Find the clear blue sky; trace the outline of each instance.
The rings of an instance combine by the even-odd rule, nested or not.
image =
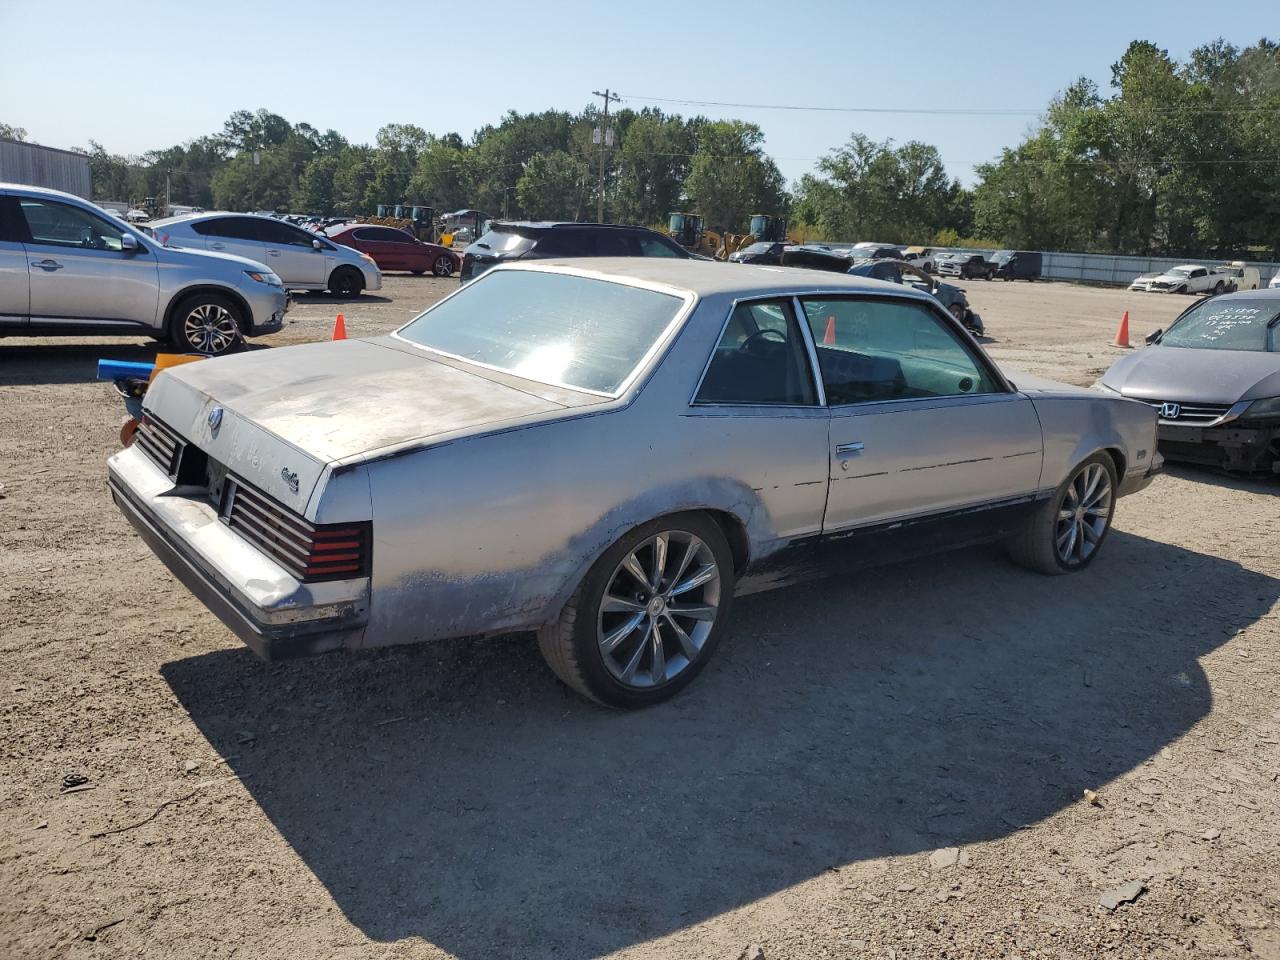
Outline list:
[[[0,35],[7,40],[0,64],[0,121],[26,127],[32,139],[56,147],[82,146],[95,139],[114,153],[138,153],[218,131],[229,112],[260,107],[366,143],[385,122],[411,122],[435,133],[470,133],[507,111],[579,110],[606,85],[629,98],[623,106],[644,107],[646,97],[839,107],[1041,110],[1053,95],[1082,73],[1106,88],[1112,64],[1132,39],[1150,39],[1178,57],[1221,34],[1241,47],[1280,32],[1276,4],[1246,0],[1221,8],[1181,0],[1050,3],[818,2],[684,0],[680,2],[409,2],[186,0],[174,3],[0,0]],[[666,111],[753,120],[765,130],[768,148],[790,181],[811,169],[814,160],[859,130],[875,139],[922,140],[937,145],[952,174],[969,182],[974,164],[1019,141],[1034,116],[982,117],[799,112],[663,104]]]

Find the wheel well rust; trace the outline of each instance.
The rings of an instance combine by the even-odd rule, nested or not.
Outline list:
[[[729,545],[733,559],[735,574],[740,575],[744,572],[750,559],[749,539],[744,525],[738,517],[726,511],[715,509],[707,509],[703,511],[716,522],[724,534]]]

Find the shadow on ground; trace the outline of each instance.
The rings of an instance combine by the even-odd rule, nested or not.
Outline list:
[[[509,955],[597,955],[676,931],[851,862],[1001,837],[1077,801],[1083,788],[1107,783],[1188,731],[1211,708],[1211,691],[1197,660],[1270,609],[1280,594],[1280,582],[1225,561],[1115,531],[1097,565],[1078,577],[1044,578],[1013,568],[992,550],[971,550],[741,599],[716,661],[691,689],[668,705],[629,715],[585,705],[556,685],[527,638],[476,641],[269,665],[238,648],[169,663],[163,674],[214,748],[226,757],[272,822],[359,930],[379,942],[419,936],[466,960]]]
[[[1213,485],[1227,489],[1266,495],[1280,495],[1280,475],[1247,475],[1235,474],[1205,466],[1166,461],[1165,472],[1171,476],[1191,482]]]

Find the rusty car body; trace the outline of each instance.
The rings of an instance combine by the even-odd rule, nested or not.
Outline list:
[[[511,265],[487,272],[389,336],[282,348],[181,367],[158,377],[148,393],[139,442],[109,459],[109,484],[117,504],[166,564],[255,651],[269,658],[534,629],[553,670],[574,688],[600,702],[635,707],[667,697],[694,677],[722,635],[733,595],[787,580],[782,572],[825,552],[875,562],[889,542],[927,550],[1004,536],[1015,558],[1048,574],[1081,569],[1091,561],[1109,526],[1116,498],[1146,485],[1157,468],[1154,412],[1144,404],[1047,382],[1008,382],[968,333],[929,294],[906,286],[814,271],[629,257]]]

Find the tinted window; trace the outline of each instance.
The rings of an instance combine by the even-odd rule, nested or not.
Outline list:
[[[302,230],[285,223],[278,221],[264,219],[257,222],[257,227],[264,242],[271,245],[287,245],[311,248],[317,235]]]
[[[789,302],[784,300],[738,304],[731,316],[706,372],[697,397],[697,402],[761,405],[779,405],[814,404],[816,396],[803,339]]]
[[[484,234],[476,241],[475,246],[482,248],[483,253],[502,254],[517,256],[526,253],[535,243],[534,238],[528,237],[509,231],[489,231]]]
[[[1207,274],[1207,270],[1201,268],[1191,271],[1190,276],[1192,278],[1204,278]]]
[[[1211,298],[1196,304],[1180,317],[1160,339],[1161,346],[1209,349],[1265,351],[1275,349],[1275,329],[1280,318],[1280,304],[1276,300],[1259,298],[1231,299]]]
[[[19,205],[24,216],[32,243],[77,248],[116,251],[122,250],[123,230],[105,219],[80,208],[54,201],[20,198]]]
[[[536,241],[536,252],[541,257],[570,257],[589,256],[593,254],[592,246],[585,231],[577,230],[556,229],[550,230]]]
[[[0,196],[0,241],[21,242],[26,238],[25,224],[16,198]]]
[[[637,240],[641,256],[654,257],[684,258],[683,251],[678,249],[673,245],[667,243],[658,238],[645,235],[638,235]]]
[[[864,299],[804,300],[805,317],[814,335],[828,404],[835,405],[911,398],[990,393],[998,389],[996,383],[943,320],[923,304],[898,301]]]
[[[683,300],[663,293],[596,279],[530,271],[493,271],[427,311],[398,331],[408,340],[445,353],[501,369],[529,379],[613,394],[625,381],[682,308]]]
[[[198,221],[191,224],[191,228],[198,233],[205,235],[234,239],[251,240],[259,240],[256,221],[250,218],[240,217],[227,217],[210,220]]]
[[[639,249],[634,236],[626,231],[604,229],[593,231],[591,237],[595,242],[588,247],[593,249],[592,255],[603,257],[628,257],[638,255]]]

